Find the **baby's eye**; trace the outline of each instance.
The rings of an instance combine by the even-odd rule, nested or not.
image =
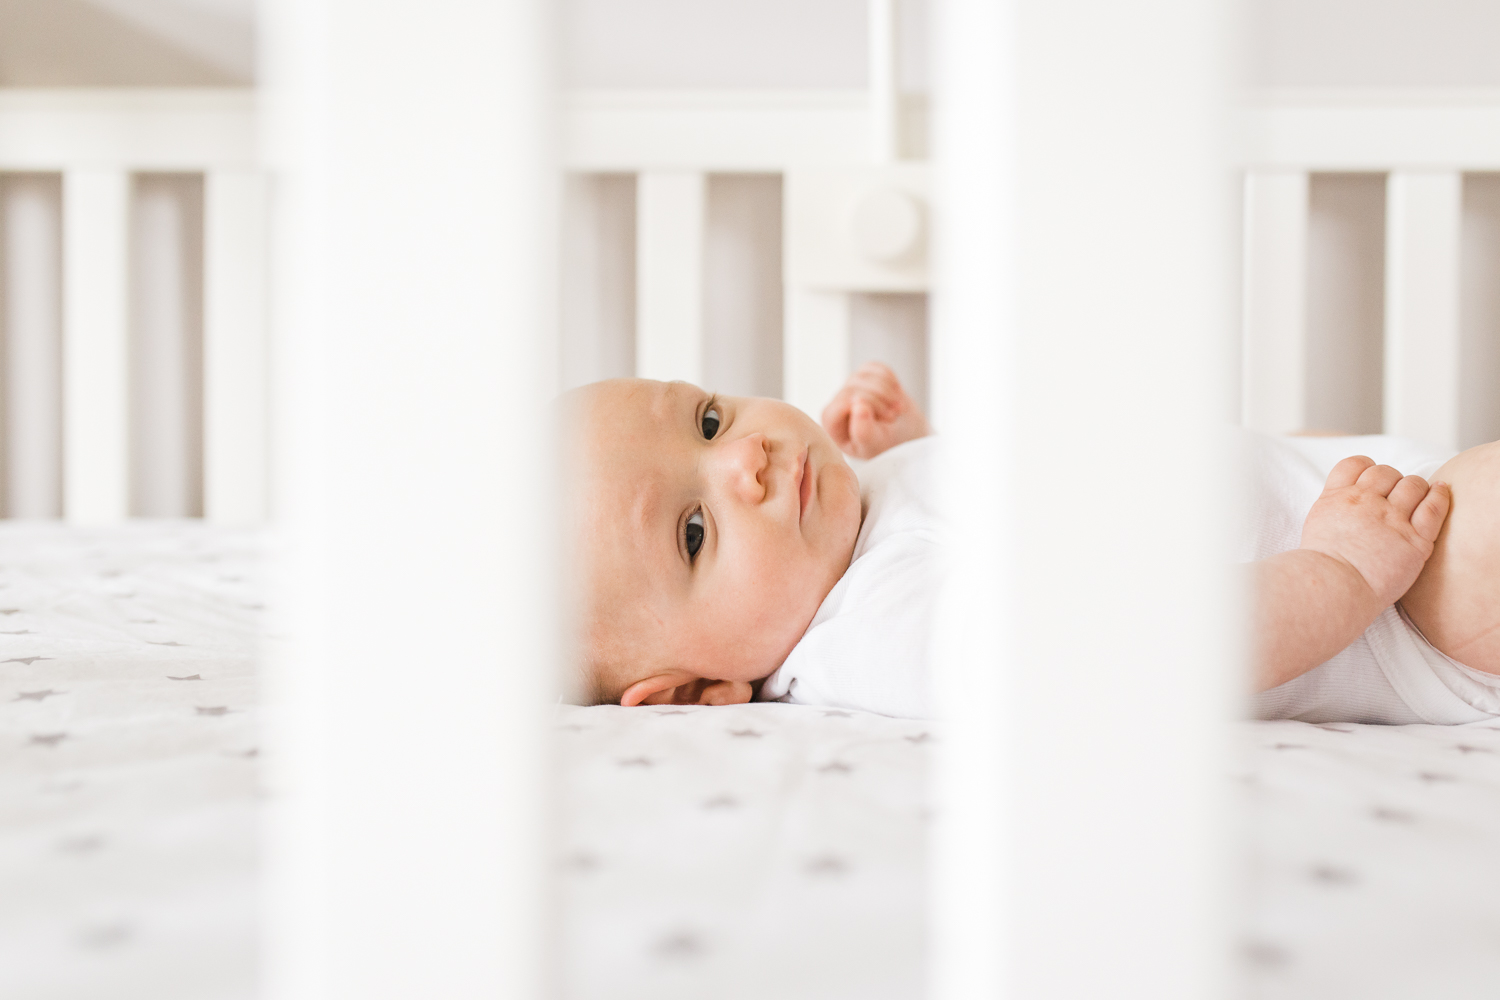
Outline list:
[[[716,436],[721,424],[721,417],[716,407],[711,406],[704,411],[701,423],[701,429],[705,440],[711,440]]]
[[[686,546],[690,559],[696,556],[701,548],[704,537],[704,519],[702,514],[699,510],[688,518],[685,528],[685,538]]]

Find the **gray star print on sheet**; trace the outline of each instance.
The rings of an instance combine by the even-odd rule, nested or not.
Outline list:
[[[230,713],[230,709],[226,706],[198,706],[195,710],[197,715],[202,716],[222,716]]]
[[[175,641],[160,642],[147,640],[148,644],[163,646],[177,647],[184,645]]]
[[[707,950],[702,941],[695,935],[685,932],[681,932],[669,936],[659,941],[653,949],[654,953],[661,958],[669,960],[682,960],[696,958]]]
[[[1310,877],[1314,880],[1327,885],[1351,885],[1358,881],[1356,874],[1349,870],[1327,865],[1321,865],[1311,870]]]
[[[55,747],[63,741],[68,738],[66,733],[51,733],[49,734],[35,734],[30,737],[30,744],[42,746]]]
[[[167,679],[175,681],[198,681],[202,679],[200,674],[195,674],[191,675],[181,676],[166,675]]]
[[[761,738],[764,734],[758,731],[751,729],[728,730],[729,736],[737,738]]]
[[[838,876],[849,872],[849,865],[843,859],[831,854],[825,854],[809,860],[805,866],[805,870],[809,875],[818,876]]]
[[[840,761],[832,761],[816,769],[821,773],[835,773],[848,774],[853,772],[853,766]]]
[[[22,609],[11,608],[13,609],[0,609],[0,615],[12,615],[20,612]]]
[[[13,701],[35,701],[40,702],[49,697],[66,693],[66,692],[50,689],[30,692],[19,692]]]
[[[26,629],[15,631],[0,631],[0,634],[13,635],[22,635],[33,634],[31,630]]]
[[[30,657],[23,657],[11,658],[0,662],[1,663],[21,663],[28,666],[38,661],[45,660],[51,660],[51,657],[39,656],[34,656]]]

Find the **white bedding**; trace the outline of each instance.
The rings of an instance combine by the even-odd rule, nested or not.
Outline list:
[[[254,582],[254,536],[191,524],[161,523],[87,532],[53,525],[0,524],[0,998],[214,999],[254,996],[256,743],[253,656],[259,605]],[[769,997],[920,997],[923,953],[924,769],[939,730],[923,723],[786,704],[707,709],[560,709],[557,746],[563,983],[571,1000]],[[1500,994],[1500,728],[1328,726],[1285,722],[1242,725],[1243,763],[1231,777],[1251,832],[1241,966],[1255,997],[1476,997]]]
[[[253,640],[260,611],[253,573],[254,536],[190,523],[142,523],[114,529],[80,530],[49,524],[6,523],[0,529],[0,764],[0,998],[247,998],[254,995],[256,742]]]

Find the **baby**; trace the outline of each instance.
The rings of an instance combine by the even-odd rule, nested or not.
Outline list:
[[[942,522],[932,501],[934,440],[920,411],[888,368],[874,363],[857,371],[824,412],[822,427],[791,406],[775,400],[711,395],[691,385],[630,379],[598,383],[570,393],[573,518],[582,668],[577,700],[629,704],[740,704],[758,697],[919,717],[928,715],[927,643],[939,581]],[[1329,467],[1329,447],[1380,445],[1409,467],[1413,456],[1382,438],[1299,443],[1247,435],[1259,495],[1246,555],[1255,577],[1257,714],[1311,721],[1460,722],[1500,715],[1500,598],[1500,524],[1486,511],[1500,485],[1500,443],[1467,452],[1441,467],[1438,486],[1359,456]],[[867,462],[857,476],[839,450]]]
[[[1252,514],[1240,558],[1253,564],[1255,607],[1255,711],[1262,718],[1389,723],[1464,724],[1500,716],[1500,524],[1493,515],[1500,493],[1500,442],[1476,447],[1444,462],[1401,438],[1274,439],[1246,434]],[[1389,464],[1360,455],[1332,461],[1351,450],[1373,451]],[[1419,475],[1402,476],[1395,464],[1433,476],[1433,486]]]
[[[937,590],[938,518],[925,495],[933,478],[926,420],[888,368],[874,363],[857,372],[825,411],[823,428],[790,404],[770,399],[714,396],[688,384],[629,379],[597,383],[574,391],[570,496],[576,506],[579,613],[584,671],[579,699],[623,704],[734,704],[762,696],[862,708],[899,715],[926,714],[926,624]],[[870,461],[862,483],[839,450]]]

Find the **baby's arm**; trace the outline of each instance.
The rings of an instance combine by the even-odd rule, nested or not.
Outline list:
[[[822,416],[823,426],[841,450],[855,458],[870,459],[899,444],[929,435],[931,431],[924,416],[888,367],[878,362],[869,362],[858,369],[824,410]]]
[[[1323,492],[1306,519],[1300,548],[1254,564],[1255,689],[1262,691],[1289,681],[1331,658],[1357,638],[1385,608],[1395,603],[1413,584],[1430,554],[1450,505],[1450,491],[1443,482],[1430,487],[1426,481],[1358,456],[1344,459],[1332,470]]]

